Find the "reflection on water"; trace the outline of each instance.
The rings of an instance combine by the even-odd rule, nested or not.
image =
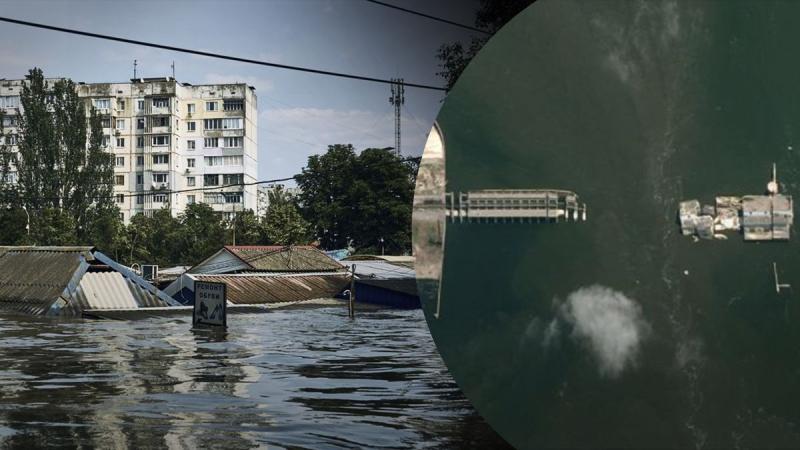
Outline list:
[[[507,445],[477,415],[451,379],[435,349],[420,311],[361,310],[355,321],[347,320],[347,311],[339,306],[234,316],[228,331],[190,329],[190,317],[155,319],[137,322],[59,321],[24,317],[0,318],[0,447],[83,446],[105,448],[133,448],[164,447],[174,449],[205,448],[357,448],[366,447],[401,448],[413,447],[434,448],[502,447]]]

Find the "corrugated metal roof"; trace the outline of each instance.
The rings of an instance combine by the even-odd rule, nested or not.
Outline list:
[[[67,315],[78,316],[84,308],[98,309],[103,308],[136,307],[179,305],[176,301],[153,287],[129,270],[89,247],[0,247],[0,311],[7,313]]]
[[[77,289],[70,302],[73,309],[77,309],[81,311],[85,309],[103,309],[134,308],[138,307],[137,303],[134,298],[128,284],[122,274],[115,272],[91,272],[84,275]]]
[[[1,247],[0,252],[0,311],[39,315],[48,312],[57,298],[62,295],[85,258],[86,251],[92,247],[76,247],[62,248],[44,247],[37,251],[30,247]]]
[[[227,246],[224,248],[239,258],[256,271],[277,272],[337,271],[342,270],[342,265],[315,247],[305,246],[284,247],[268,246]]]
[[[349,269],[354,263],[356,267],[356,275],[359,279],[368,278],[395,279],[416,279],[413,267],[409,268],[400,266],[394,263],[383,261],[347,261],[342,263]]]
[[[225,283],[227,287],[227,293],[228,301],[234,304],[258,304],[300,301],[318,298],[330,298],[342,290],[350,281],[350,277],[346,273],[338,274],[302,275],[285,276],[267,275],[256,274],[232,276],[220,275],[191,275],[194,280]]]

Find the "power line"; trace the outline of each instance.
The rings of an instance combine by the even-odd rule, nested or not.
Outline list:
[[[241,187],[255,185],[275,183],[295,180],[304,174],[296,174],[289,177],[283,178],[244,183],[234,183],[221,186],[211,186],[197,187],[189,189],[175,190],[155,190],[139,192],[131,194],[116,194],[109,196],[104,196],[92,197],[93,200],[124,198],[129,198],[141,196],[164,195],[192,192],[216,192],[234,194],[233,192],[227,192],[222,190],[233,187]],[[364,168],[378,167],[387,165],[417,161],[422,158],[418,156],[416,157],[408,157],[392,161],[380,163],[366,164]],[[71,197],[62,197],[56,196],[54,197],[35,197],[39,201],[53,200],[65,200]],[[20,194],[21,200],[25,200],[25,196]]]
[[[322,70],[274,63],[231,56],[172,46],[165,45],[106,35],[59,27],[4,17],[0,17],[0,21],[26,26],[101,39],[161,49],[227,60],[297,71],[379,83],[391,84],[390,80]],[[446,88],[422,84],[406,83],[406,86],[424,89],[446,91]]]
[[[489,35],[494,35],[491,32],[473,27],[448,20],[411,10],[400,7],[390,4],[375,0],[366,0],[368,2],[383,6],[405,12],[411,14],[427,18],[433,20],[445,23],[455,26],[475,31]]]

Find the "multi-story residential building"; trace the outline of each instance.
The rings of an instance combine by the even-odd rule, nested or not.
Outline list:
[[[176,216],[192,203],[206,202],[225,219],[230,219],[234,213],[249,209],[257,210],[257,167],[257,99],[254,88],[243,84],[200,85],[195,86],[168,78],[133,79],[127,83],[77,83],[78,95],[87,102],[87,117],[92,106],[100,113],[106,148],[115,155],[115,180],[114,195],[126,224],[135,214],[150,214],[166,206]],[[14,116],[20,105],[19,96],[23,80],[0,80],[0,108],[5,108],[6,131],[15,132]],[[12,172],[9,176],[13,181],[16,174]],[[16,150],[12,136],[12,151]],[[49,85],[57,80],[51,78]]]
[[[301,194],[302,190],[299,188],[286,188],[282,184],[263,186],[258,185],[257,196],[257,208],[255,211],[258,217],[265,217],[269,206],[269,194],[280,188],[285,194],[291,197],[295,197]]]

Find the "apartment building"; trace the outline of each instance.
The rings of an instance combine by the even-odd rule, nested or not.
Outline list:
[[[254,88],[244,84],[192,85],[168,77],[133,79],[127,83],[77,83],[78,95],[86,101],[87,115],[93,106],[100,113],[106,147],[115,158],[115,180],[114,195],[125,224],[136,214],[149,214],[166,206],[175,215],[181,214],[189,203],[206,202],[225,219],[230,219],[234,213],[249,209],[257,210],[257,186],[253,184],[257,176],[257,99]],[[20,106],[19,96],[23,80],[0,80],[0,108],[5,109],[5,129],[14,135],[16,123],[13,117]],[[15,150],[16,138],[11,137],[12,150]],[[12,182],[17,178],[13,171],[9,176]],[[49,79],[50,86],[57,79]]]

